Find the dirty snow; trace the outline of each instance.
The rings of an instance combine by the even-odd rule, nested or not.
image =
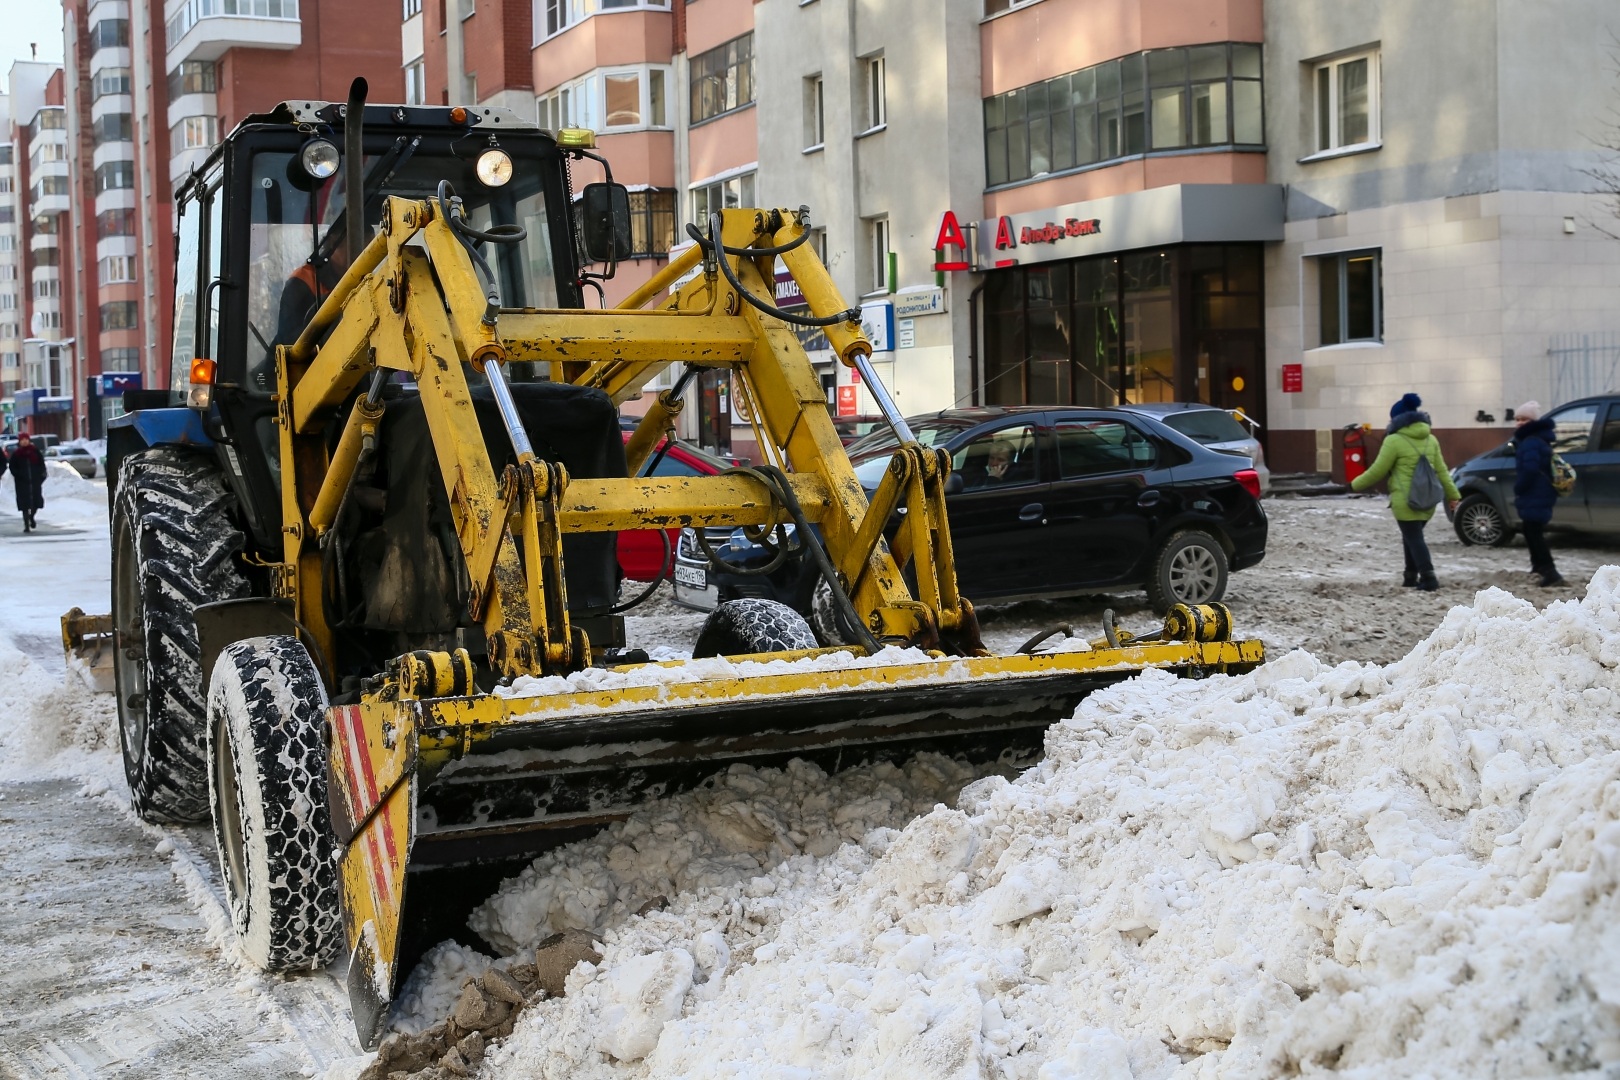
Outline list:
[[[1049,732],[1046,761],[1013,781],[990,775],[899,831],[879,827],[827,854],[798,852],[738,884],[700,882],[675,893],[668,910],[609,923],[602,962],[575,967],[566,996],[531,1009],[480,1075],[493,1078],[624,1076],[1174,1077],[1283,1076],[1332,1069],[1348,1077],[1528,1076],[1591,1070],[1620,1059],[1620,808],[1620,567],[1597,572],[1584,599],[1536,607],[1494,587],[1454,610],[1406,659],[1384,668],[1290,653],[1252,674],[1192,683],[1152,671],[1094,696]],[[610,895],[601,846],[575,845],[506,887],[485,912],[526,911],[510,943],[527,944],[552,918],[599,924],[602,906],[570,914],[554,883],[595,874]],[[673,847],[671,836],[607,849],[631,880],[646,851]]]

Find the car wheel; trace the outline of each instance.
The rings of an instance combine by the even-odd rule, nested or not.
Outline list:
[[[745,598],[722,603],[706,621],[693,648],[693,658],[743,655],[811,649],[818,647],[816,638],[803,616],[787,605],[767,599]]]
[[[859,635],[849,624],[840,609],[825,578],[817,574],[807,606],[806,620],[822,646],[827,647],[855,644],[859,641]]]
[[[1163,612],[1177,604],[1197,605],[1221,601],[1228,583],[1228,562],[1223,548],[1213,536],[1199,531],[1185,531],[1172,536],[1160,549],[1154,561],[1147,587],[1150,602],[1156,611]]]
[[[1474,494],[1468,496],[1461,501],[1454,515],[1454,529],[1462,543],[1469,546],[1505,546],[1512,538],[1515,532],[1509,528],[1503,515],[1489,498],[1483,495]]]

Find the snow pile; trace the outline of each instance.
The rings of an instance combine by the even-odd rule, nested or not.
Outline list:
[[[881,827],[831,853],[800,851],[736,885],[672,872],[672,905],[607,929],[601,963],[576,965],[564,996],[533,1007],[480,1074],[489,1077],[1007,1077],[1034,1080],[1288,1076],[1331,1069],[1350,1078],[1528,1076],[1591,1070],[1620,1059],[1620,833],[1620,567],[1599,571],[1584,600],[1552,604],[1545,612],[1494,588],[1452,613],[1407,659],[1384,669],[1349,662],[1330,669],[1294,652],[1251,674],[1192,682],[1153,671],[1092,697],[1048,733],[1046,761],[1012,782],[992,774],[897,833]],[[524,945],[549,925],[592,925],[646,893],[697,805],[624,827],[613,837],[556,852],[490,902],[478,925]],[[738,816],[759,845],[779,826]]]
[[[117,752],[119,742],[115,699],[110,695],[93,693],[79,678],[65,680],[40,666],[5,639],[0,637],[0,780],[40,779],[48,775],[104,777],[109,774],[107,751]]]

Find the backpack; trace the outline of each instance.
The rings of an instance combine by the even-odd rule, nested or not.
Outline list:
[[[1568,496],[1574,489],[1577,479],[1576,470],[1562,456],[1555,452],[1551,456],[1550,468],[1552,485],[1558,498]]]
[[[1418,459],[1414,468],[1406,499],[1409,509],[1416,511],[1430,510],[1441,502],[1444,496],[1444,489],[1426,452],[1420,450]]]

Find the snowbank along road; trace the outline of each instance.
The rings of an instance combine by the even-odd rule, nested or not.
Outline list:
[[[1525,550],[1463,548],[1439,521],[1429,528],[1443,591],[1430,597],[1399,588],[1397,537],[1380,499],[1271,500],[1271,551],[1260,569],[1233,576],[1231,600],[1240,631],[1264,637],[1276,661],[1253,675],[1191,684],[1149,674],[1095,697],[1049,733],[1046,759],[1032,771],[969,769],[937,757],[827,777],[812,768],[734,772],[543,859],[502,886],[471,920],[486,952],[446,942],[411,975],[393,1021],[400,1032],[432,1031],[467,996],[466,979],[492,967],[528,976],[535,946],[559,930],[587,930],[597,940],[554,997],[521,1010],[513,1034],[471,1070],[482,1076],[998,1076],[1027,1078],[1281,1076],[1333,1069],[1350,1076],[1580,1074],[1620,1060],[1620,941],[1614,892],[1620,865],[1620,758],[1611,733],[1620,698],[1620,571],[1593,572],[1613,555],[1597,545],[1556,548],[1569,590],[1529,590]],[[54,474],[37,536],[0,508],[0,564],[12,647],[0,651],[0,1076],[355,1076],[367,1063],[353,1044],[339,970],[283,981],[248,971],[230,943],[208,830],[146,827],[127,813],[111,701],[63,683],[56,619],[68,605],[104,610],[108,585],[104,488]],[[986,638],[999,650],[1063,621],[1087,635],[1109,606],[1133,629],[1153,622],[1141,597],[1126,594],[985,611]],[[660,599],[631,616],[630,644],[682,653],[703,620]]]

